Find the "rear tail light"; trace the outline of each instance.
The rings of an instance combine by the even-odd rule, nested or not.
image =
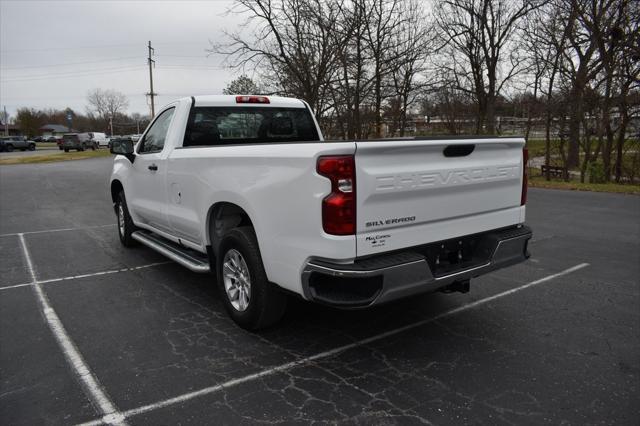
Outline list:
[[[324,198],[322,205],[322,217],[323,229],[327,234],[338,235],[354,235],[356,227],[356,201],[355,162],[353,154],[344,156],[324,156],[319,158],[317,162],[317,172],[331,181],[331,194]]]
[[[521,201],[521,205],[525,205],[527,200],[528,177],[528,149],[523,147],[523,177],[522,184]]]
[[[254,103],[265,104],[269,104],[270,102],[269,98],[264,96],[236,96],[236,103]]]

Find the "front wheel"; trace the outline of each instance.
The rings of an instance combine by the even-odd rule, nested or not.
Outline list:
[[[36,147],[36,145],[34,144],[30,144],[28,148],[30,152],[31,151],[35,151]]]
[[[9,152],[13,152],[14,148],[13,145],[7,145],[6,147],[6,151]]]
[[[232,230],[225,235],[221,242],[216,265],[218,287],[226,310],[233,320],[240,326],[248,330],[256,330],[268,327],[279,321],[286,309],[287,296],[278,290],[275,285],[268,281],[265,273],[254,230],[250,227],[241,227]]]
[[[118,196],[115,206],[117,221],[119,238],[122,244],[126,247],[131,247],[135,245],[137,241],[132,238],[132,233],[138,230],[134,224],[128,210],[124,193],[124,191],[121,191]]]
[[[67,153],[69,152],[69,149],[68,148],[64,148],[64,152]]]

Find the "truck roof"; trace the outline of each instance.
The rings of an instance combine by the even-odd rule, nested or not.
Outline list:
[[[196,106],[240,106],[253,107],[251,106],[264,107],[305,108],[305,104],[300,99],[276,96],[254,95],[256,96],[267,97],[270,101],[268,104],[264,103],[236,103],[236,95],[200,95],[198,96],[194,96]],[[244,96],[255,96],[253,95],[241,95]]]

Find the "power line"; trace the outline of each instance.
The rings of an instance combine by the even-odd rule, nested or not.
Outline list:
[[[131,57],[124,57],[105,59],[88,61],[78,62],[65,63],[55,64],[39,65],[11,66],[6,67],[1,65],[0,68],[4,70],[19,69],[31,69],[55,67],[63,66],[82,65],[87,64],[108,62],[125,60],[140,59],[136,55]]]
[[[0,53],[11,53],[34,52],[39,51],[62,50],[73,50],[92,49],[96,49],[112,47],[133,47],[139,45],[136,43],[129,43],[125,44],[117,44],[99,45],[87,46],[65,47],[58,47],[38,48],[18,49],[14,49],[0,50]]]
[[[204,70],[224,70],[228,68],[216,66],[203,66],[181,65],[161,65],[156,68],[163,69],[171,69]]]
[[[144,68],[144,66],[139,66],[110,68],[105,69],[75,72],[54,73],[35,75],[0,80],[0,82],[5,83],[16,82],[31,81],[51,79],[56,79],[71,78],[95,75],[115,73],[138,70]]]

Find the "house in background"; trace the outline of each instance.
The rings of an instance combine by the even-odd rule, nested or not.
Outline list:
[[[65,133],[78,132],[74,129],[69,129],[66,125],[52,124],[47,124],[39,128],[43,137],[51,137],[49,136],[60,137]]]
[[[16,125],[12,124],[6,125],[2,122],[0,122],[0,135],[5,136],[17,136],[22,135],[22,133],[20,127]]]

